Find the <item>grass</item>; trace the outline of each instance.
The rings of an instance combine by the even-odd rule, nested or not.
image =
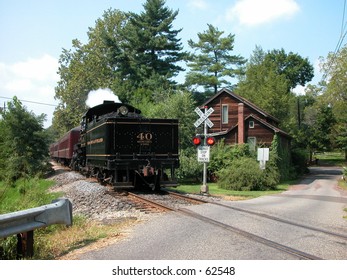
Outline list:
[[[232,200],[243,199],[249,199],[254,198],[265,195],[269,195],[279,193],[284,191],[292,184],[296,181],[289,181],[281,184],[277,186],[275,190],[261,191],[237,191],[221,189],[216,183],[209,183],[208,186],[209,190],[209,194],[213,196],[222,196],[226,199]],[[175,188],[170,188],[170,190],[177,191],[183,193],[188,193],[199,194],[200,192],[201,184],[183,184]]]
[[[42,179],[34,178],[31,179],[22,179],[17,181],[14,186],[10,186],[4,183],[5,182],[0,182],[0,214],[2,214],[36,207],[51,203],[55,199],[62,195],[58,193],[48,193],[47,189],[55,183],[52,181]]]
[[[97,222],[88,220],[81,216],[74,216],[74,223],[72,227],[68,227],[60,225],[52,226],[48,228],[42,229],[40,234],[35,241],[35,248],[34,250],[35,254],[34,258],[43,260],[60,258],[65,255],[71,252],[91,244],[96,244],[97,241],[102,240],[108,240],[120,236],[123,228],[128,226],[134,221],[126,220],[120,221],[119,223],[113,224],[101,224]]]
[[[338,183],[339,187],[340,187],[345,190],[347,191],[347,181],[345,181],[341,179],[341,181],[340,179]],[[344,208],[344,211],[347,212],[347,208]],[[347,215],[342,218],[347,219]]]
[[[91,221],[81,216],[74,215],[72,228],[64,225],[53,225],[43,228],[35,230],[34,235],[34,254],[33,259],[41,259],[45,260],[58,258],[74,250],[102,239],[112,238],[120,235],[122,228],[134,222],[130,220],[123,220],[118,223],[106,225]],[[13,186],[7,186],[4,182],[0,182],[0,214],[8,213],[40,206],[50,204],[52,200],[62,196],[62,193],[51,193],[47,191],[54,183],[53,181],[33,178],[28,180],[20,180]],[[0,259],[16,259],[16,250],[17,240],[16,236],[11,236],[4,239],[0,239]]]
[[[319,160],[318,164],[321,165],[341,166],[346,166],[347,164],[347,163],[344,157],[344,152],[326,152],[322,153],[318,153],[314,156]]]

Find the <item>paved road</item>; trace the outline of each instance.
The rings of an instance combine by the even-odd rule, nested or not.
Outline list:
[[[203,215],[262,237],[325,259],[347,259],[347,239],[330,236],[326,234],[255,215],[235,210],[236,208],[254,211],[290,221],[347,235],[347,220],[342,217],[347,215],[343,210],[347,205],[347,193],[337,188],[337,180],[341,174],[341,170],[336,168],[315,167],[311,169],[311,174],[304,179],[300,184],[293,186],[287,191],[280,194],[244,201],[226,201],[222,204],[235,209],[208,204],[186,207],[190,210]],[[237,234],[190,217],[175,213],[166,213],[145,223],[138,224],[127,238],[105,248],[79,255],[79,259],[116,259],[120,260],[183,259],[228,259],[255,260],[298,259],[298,258]]]

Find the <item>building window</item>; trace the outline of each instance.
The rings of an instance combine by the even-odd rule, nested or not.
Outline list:
[[[249,128],[254,128],[254,121],[249,121]]]
[[[222,105],[222,124],[227,124],[228,122],[228,105]]]
[[[256,147],[256,137],[248,137],[247,140],[247,142],[251,151],[255,151]]]

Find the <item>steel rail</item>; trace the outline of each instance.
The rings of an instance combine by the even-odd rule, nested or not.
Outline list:
[[[223,207],[229,209],[257,216],[268,219],[287,224],[302,228],[329,235],[347,240],[347,235],[329,231],[324,229],[322,229],[308,225],[307,225],[284,219],[270,215],[253,211],[240,208],[232,206],[225,205],[217,202],[209,202],[212,204]]]
[[[218,221],[196,213],[187,209],[179,209],[175,211],[182,213],[186,215],[202,221],[219,227],[231,232],[236,233],[251,240],[265,245],[286,253],[301,258],[299,259],[314,260],[322,260],[322,258],[304,252],[287,246],[281,244],[259,236],[251,233],[230,225],[224,223],[218,222]]]
[[[327,229],[321,229],[313,226],[302,224],[297,222],[291,221],[281,218],[263,213],[260,213],[255,211],[244,209],[237,207],[231,206],[216,202],[212,201],[208,201],[196,198],[187,197],[187,199],[190,199],[198,201],[212,204],[223,207],[229,209],[253,215],[283,223],[310,230],[332,236],[340,238],[347,240],[347,235],[326,230]],[[184,198],[186,196],[184,195],[169,191],[168,193],[176,196]]]
[[[233,232],[253,241],[260,243],[286,253],[293,256],[308,260],[321,260],[322,258],[284,245],[270,240],[235,227],[218,221],[199,214],[187,209],[182,208],[176,209],[162,204],[154,201],[150,199],[144,198],[133,193],[128,194],[148,203],[164,209],[185,215],[219,227],[225,230]],[[196,201],[202,203],[207,203],[207,201],[201,199],[191,198],[189,196],[189,200]],[[183,195],[174,193],[176,197],[179,197],[183,199],[188,199]],[[168,192],[164,191],[167,193],[173,194],[172,192]]]
[[[141,201],[148,204],[148,205],[152,205],[156,207],[157,208],[167,211],[176,211],[176,209],[172,207],[162,204],[150,199],[148,199],[138,195],[131,192],[129,192],[128,195]]]

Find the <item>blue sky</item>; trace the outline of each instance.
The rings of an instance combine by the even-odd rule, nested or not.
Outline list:
[[[7,100],[15,95],[23,100],[32,101],[48,104],[58,104],[54,97],[54,88],[59,78],[57,74],[59,56],[63,48],[71,49],[71,41],[76,38],[85,43],[87,39],[87,32],[89,27],[94,27],[96,20],[102,17],[104,11],[110,8],[141,13],[145,0],[10,0],[0,0],[0,107]],[[347,16],[343,13],[345,0],[316,1],[312,0],[167,0],[166,5],[179,13],[174,23],[174,28],[184,28],[179,35],[186,50],[190,50],[186,44],[189,39],[197,40],[197,33],[206,31],[208,22],[227,34],[235,34],[235,44],[234,53],[249,58],[256,46],[260,46],[265,50],[284,48],[287,53],[291,51],[309,59],[316,68],[316,76],[311,83],[319,82],[318,58],[334,51],[342,33],[346,32],[344,25],[347,21]],[[54,106],[22,102],[25,106],[36,114],[46,113],[48,119],[44,126],[50,125]]]

